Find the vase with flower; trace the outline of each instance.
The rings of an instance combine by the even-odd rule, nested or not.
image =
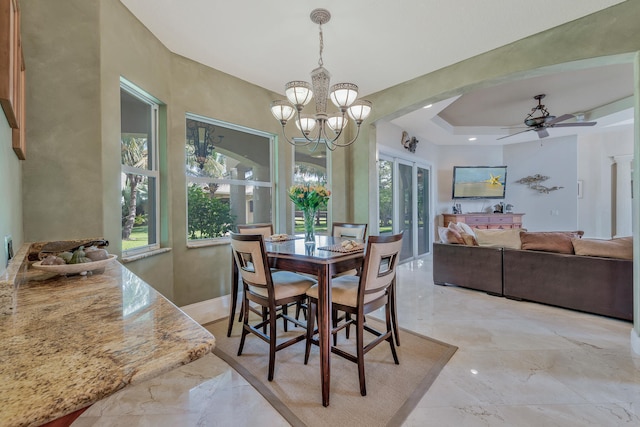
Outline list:
[[[289,197],[296,207],[303,215],[303,219],[305,238],[305,243],[313,243],[315,240],[315,225],[316,217],[320,208],[325,207],[329,199],[331,192],[322,184],[297,184],[289,188]]]

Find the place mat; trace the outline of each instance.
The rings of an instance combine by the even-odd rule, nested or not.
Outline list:
[[[313,344],[308,365],[304,365],[305,342],[301,341],[276,353],[274,380],[269,382],[267,378],[269,345],[254,335],[247,335],[243,355],[237,356],[242,324],[236,321],[230,338],[226,336],[228,318],[202,325],[216,337],[216,344],[213,353],[225,361],[259,391],[265,398],[292,426],[321,427],[329,425],[343,425],[376,427],[401,425],[433,383],[443,368],[456,351],[457,347],[401,328],[401,346],[397,348],[400,364],[395,366],[388,343],[381,343],[365,355],[367,397],[360,396],[357,364],[332,354],[331,361],[331,399],[329,407],[322,407],[318,347]],[[338,335],[338,345],[348,351],[355,351],[355,332],[348,341],[343,332]],[[303,332],[302,328],[295,327],[284,333],[280,319],[277,323],[279,341]],[[367,316],[367,323],[379,330],[385,330],[384,322]],[[372,335],[365,332],[365,343],[372,339]]]
[[[337,244],[337,245],[326,246],[320,247],[317,249],[343,253],[348,253],[359,252],[364,251],[364,245],[360,244],[350,249],[345,248],[341,244]]]
[[[304,237],[292,235],[287,235],[281,234],[283,235],[275,235],[268,237],[265,238],[264,241],[274,243],[300,239]]]

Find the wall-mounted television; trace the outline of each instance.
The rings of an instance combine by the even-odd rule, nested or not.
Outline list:
[[[505,197],[507,166],[453,166],[453,182],[452,199],[504,199]]]

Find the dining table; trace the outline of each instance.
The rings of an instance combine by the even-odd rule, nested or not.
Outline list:
[[[331,278],[337,274],[348,270],[361,268],[364,257],[364,243],[360,240],[356,248],[351,250],[346,250],[341,247],[342,238],[322,235],[316,235],[313,242],[305,242],[303,236],[289,236],[288,240],[274,241],[265,237],[265,249],[272,268],[310,274],[316,276],[318,284],[318,321],[321,388],[323,406],[329,406],[330,400],[330,365],[332,320],[331,299]],[[237,267],[232,259],[232,284],[228,336],[230,335],[234,320],[238,290],[239,274]]]

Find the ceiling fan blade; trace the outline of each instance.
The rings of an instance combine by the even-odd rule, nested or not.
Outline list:
[[[521,133],[527,132],[534,129],[527,129],[525,130],[511,134],[498,138],[496,139],[499,140],[504,139],[509,137],[514,136]]]
[[[544,138],[549,136],[549,134],[546,128],[541,128],[539,129],[535,129],[537,133],[539,138]]]
[[[567,127],[586,126],[593,126],[597,124],[597,122],[576,122],[574,123],[561,123],[553,125],[553,127]]]
[[[570,114],[565,114],[557,117],[556,117],[551,120],[545,122],[545,124],[546,126],[553,125],[560,122],[576,117],[574,115]]]

